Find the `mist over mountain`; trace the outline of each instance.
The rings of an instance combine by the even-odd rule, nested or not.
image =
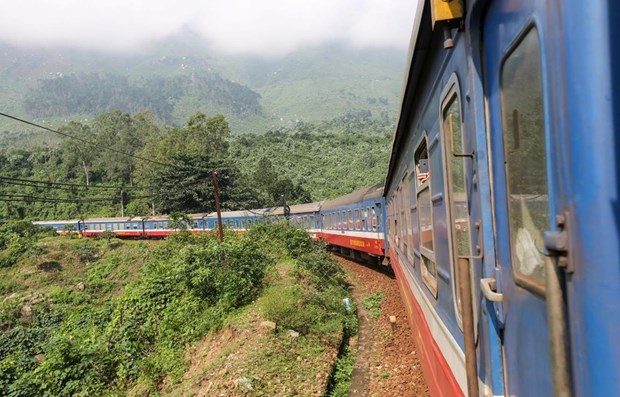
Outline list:
[[[110,54],[62,48],[21,48],[0,44],[0,108],[4,112],[55,128],[73,120],[86,121],[98,114],[116,109],[130,113],[149,110],[164,124],[181,125],[198,110],[209,116],[221,112],[230,123],[233,133],[260,133],[301,122],[324,121],[343,116],[358,117],[391,121],[395,119],[398,106],[405,56],[402,50],[382,48],[355,49],[337,43],[303,49],[282,57],[236,56],[219,54],[206,48],[198,38],[188,32],[176,37],[153,43],[140,51],[129,54]],[[38,135],[33,128],[5,119],[0,119],[0,132],[3,138]]]

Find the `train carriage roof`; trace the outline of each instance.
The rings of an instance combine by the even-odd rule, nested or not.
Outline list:
[[[320,210],[327,210],[340,207],[346,205],[382,196],[383,190],[383,184],[377,184],[370,187],[364,188],[353,192],[335,199],[325,201]]]
[[[61,220],[41,221],[34,221],[32,222],[33,224],[42,226],[60,224],[76,224],[80,221],[76,219],[74,220]]]
[[[232,218],[253,217],[261,216],[264,214],[265,210],[259,209],[257,210],[247,210],[229,211],[221,212],[222,217],[228,218]],[[216,216],[216,214],[215,213],[211,214]]]
[[[324,201],[319,202],[315,202],[295,205],[290,205],[290,214],[299,214],[319,212]],[[268,215],[279,216],[284,215],[284,208],[281,206],[272,208],[268,211]]]
[[[141,221],[141,219],[140,218],[124,217],[102,217],[98,218],[89,218],[82,220],[86,223],[115,223],[132,222]]]
[[[428,44],[432,35],[430,8],[427,0],[420,0],[417,4],[413,27],[410,42],[401,93],[400,108],[398,122],[394,134],[388,170],[385,181],[385,188],[389,187],[389,183],[397,163],[402,139],[406,134],[410,118],[414,115],[409,111],[412,107],[412,103],[415,98],[417,84],[428,49]]]

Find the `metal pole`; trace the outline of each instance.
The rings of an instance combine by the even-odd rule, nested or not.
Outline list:
[[[473,302],[471,283],[471,264],[469,258],[458,257],[457,262],[459,269],[459,277],[458,281],[460,286],[461,296],[461,302],[462,320],[464,343],[466,372],[468,396],[479,396],[476,350],[476,343],[474,325]]]
[[[214,191],[215,202],[217,215],[219,232],[220,241],[223,242],[224,238],[222,220],[221,216],[220,201],[219,193],[218,188],[218,178],[216,170],[212,171],[212,175]]]
[[[124,217],[124,204],[123,195],[123,191],[121,188],[120,195],[120,201],[121,213],[121,217]]]

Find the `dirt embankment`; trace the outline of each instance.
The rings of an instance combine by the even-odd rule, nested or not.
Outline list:
[[[428,389],[424,379],[417,350],[406,316],[406,310],[402,302],[396,281],[393,277],[377,268],[368,267],[343,258],[337,258],[349,274],[354,286],[353,295],[358,307],[360,322],[358,355],[354,370],[352,383],[349,396],[386,397],[428,396]],[[382,293],[380,310],[375,314],[369,313],[364,304],[364,298],[375,295]],[[396,318],[394,323],[389,320],[392,315]]]

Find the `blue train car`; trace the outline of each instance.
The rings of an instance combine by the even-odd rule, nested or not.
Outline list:
[[[620,164],[620,52],[613,41],[620,36],[616,21],[620,5],[613,1],[537,0],[486,1],[426,0],[418,3],[400,114],[384,192],[388,203],[388,239],[391,261],[405,299],[410,303],[410,320],[417,333],[431,395],[589,396],[620,395],[620,345],[613,341],[620,328],[619,179]]]
[[[75,231],[78,231],[80,227],[80,220],[54,220],[52,221],[37,221],[33,222],[33,224],[43,228],[47,227],[52,228],[60,235],[69,234]]]
[[[385,201],[383,197],[383,185],[379,184],[353,192],[344,196],[323,202],[320,209],[320,218],[321,228],[319,237],[329,245],[366,253],[382,258],[385,254],[385,236],[384,232],[385,206]]]

